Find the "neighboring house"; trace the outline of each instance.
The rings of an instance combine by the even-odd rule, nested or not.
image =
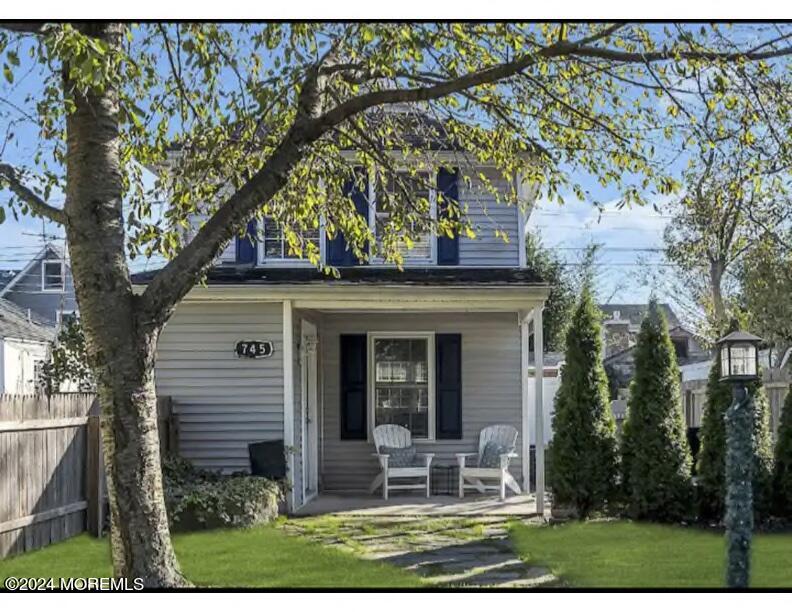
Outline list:
[[[0,299],[0,393],[21,394],[30,394],[36,392],[38,386],[39,367],[47,360],[49,345],[55,334],[55,329],[34,318],[26,311],[5,299]]]
[[[366,491],[380,469],[373,454],[372,429],[378,424],[395,423],[409,427],[419,452],[435,452],[435,464],[456,465],[455,453],[476,451],[481,428],[495,424],[512,424],[521,433],[511,471],[524,486],[529,481],[529,443],[538,437],[539,462],[545,453],[545,426],[537,430],[535,405],[545,406],[543,395],[535,393],[534,376],[543,376],[541,335],[536,339],[537,354],[528,351],[533,329],[541,329],[541,313],[549,288],[526,267],[524,241],[526,219],[521,207],[507,207],[478,185],[458,180],[459,172],[437,169],[437,188],[457,198],[479,228],[478,238],[423,236],[413,251],[405,251],[404,271],[380,262],[358,263],[341,236],[330,240],[321,229],[312,237],[320,243],[323,262],[339,268],[339,280],[320,272],[309,263],[290,256],[275,223],[251,224],[256,240],[238,239],[223,252],[219,264],[209,272],[206,286],[194,288],[180,304],[159,339],[156,372],[157,393],[172,397],[180,422],[180,454],[202,467],[230,471],[249,470],[248,443],[283,439],[289,452],[290,508],[298,508],[319,492]],[[376,232],[376,219],[387,212],[377,210],[377,188],[371,181],[363,191],[350,192],[359,212]],[[509,186],[492,168],[481,166],[467,174],[485,173],[504,190]],[[133,275],[134,283],[145,286],[154,272]],[[496,227],[509,232],[508,244],[494,234]],[[548,410],[539,410],[539,422]]]
[[[64,316],[73,315],[77,310],[73,281],[68,260],[60,248],[48,242],[39,253],[0,290],[0,297],[10,301],[26,311],[30,311],[32,315],[51,325],[58,325]]]
[[[604,304],[599,306],[603,314],[603,337],[605,349],[604,365],[608,375],[611,399],[611,408],[619,428],[626,416],[629,385],[635,373],[635,348],[641,324],[648,311],[648,304]],[[680,365],[701,361],[709,358],[709,353],[703,346],[702,339],[682,325],[670,305],[664,303],[659,305],[669,327],[669,333]]]
[[[8,284],[19,271],[17,270],[0,270],[0,292]]]

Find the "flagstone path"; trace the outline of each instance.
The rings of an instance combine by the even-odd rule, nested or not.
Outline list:
[[[451,518],[405,517],[363,517],[330,515],[321,517],[292,519],[283,523],[283,528],[290,533],[307,537],[324,545],[346,550],[366,559],[381,560],[418,573],[430,586],[447,587],[504,587],[527,588],[561,586],[556,577],[545,568],[527,565],[519,559],[510,546],[506,520],[502,517]]]

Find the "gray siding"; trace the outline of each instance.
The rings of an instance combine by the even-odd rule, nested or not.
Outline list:
[[[371,455],[373,448],[371,442],[339,439],[339,334],[344,333],[363,333],[371,331],[430,331],[462,334],[463,422],[463,440],[415,441],[419,451],[436,453],[435,463],[455,464],[455,452],[476,452],[479,432],[485,426],[495,424],[511,424],[521,431],[520,354],[520,337],[515,314],[506,313],[459,314],[455,313],[428,314],[341,314],[324,316],[320,331],[320,345],[323,373],[323,394],[321,484],[324,490],[365,490],[378,471],[376,461]],[[516,458],[511,465],[512,474],[519,479],[521,474],[521,459]],[[518,442],[518,454],[522,445]]]
[[[180,453],[198,466],[227,471],[249,470],[247,444],[251,442],[283,438],[283,364],[282,305],[263,303],[196,303],[184,302],[176,310],[159,340],[156,380],[158,394],[171,396],[176,404],[180,420]],[[241,359],[236,357],[233,350],[235,342],[241,339],[273,340],[275,347],[275,354],[267,359]]]
[[[10,289],[3,297],[25,310],[29,309],[41,319],[51,324],[57,323],[57,312],[72,312],[78,309],[75,297],[73,281],[69,266],[65,265],[65,290],[61,292],[42,292],[41,261],[61,259],[59,255],[53,251],[37,259],[35,263]]]
[[[467,214],[477,234],[475,240],[462,235],[459,244],[459,265],[464,266],[517,267],[520,261],[519,246],[519,209],[515,206],[508,206],[503,202],[498,202],[492,194],[484,189],[480,183],[473,182],[470,186],[460,185],[460,204],[467,209]],[[487,176],[500,193],[508,193],[509,186],[506,180],[488,171]],[[507,234],[509,242],[504,242],[503,238],[495,234],[499,230]]]

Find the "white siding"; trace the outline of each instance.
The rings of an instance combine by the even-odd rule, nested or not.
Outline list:
[[[474,182],[469,187],[463,184],[459,185],[460,204],[467,207],[467,214],[473,225],[477,235],[475,239],[462,236],[459,240],[459,265],[465,266],[518,267],[520,262],[519,249],[519,209],[515,206],[508,206],[503,202],[498,202],[492,194],[484,189],[480,183]],[[509,186],[506,180],[491,173],[487,173],[488,178],[500,193],[508,193]],[[508,235],[509,243],[504,242],[503,238],[495,235],[496,230],[504,231]]]
[[[283,438],[283,386],[282,305],[266,303],[183,303],[179,306],[163,332],[159,342],[156,376],[158,394],[171,396],[179,413],[180,427],[180,453],[198,466],[228,471],[249,470],[247,443]],[[239,359],[234,353],[234,344],[240,339],[271,340],[275,346],[274,356],[266,359]]]
[[[45,343],[30,342],[0,338],[0,368],[2,368],[2,376],[0,376],[0,393],[21,394],[32,394],[36,392],[35,383],[35,362],[46,360],[48,349]]]
[[[365,333],[371,331],[425,331],[462,333],[462,371],[463,391],[462,404],[463,440],[415,441],[419,451],[436,453],[435,462],[446,465],[455,463],[454,453],[477,451],[479,432],[484,426],[495,424],[510,424],[521,431],[520,352],[520,336],[516,314],[499,313],[464,314],[460,313],[426,314],[342,314],[325,316],[320,331],[320,345],[323,373],[323,397],[321,483],[324,490],[365,490],[376,474],[377,467],[371,442],[360,440],[341,440],[339,430],[339,334],[344,333]],[[514,458],[510,471],[519,481],[521,477],[521,458]],[[522,448],[518,442],[517,453]]]

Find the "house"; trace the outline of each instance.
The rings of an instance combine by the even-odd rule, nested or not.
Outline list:
[[[290,254],[277,227],[266,220],[250,225],[255,241],[240,237],[225,250],[201,287],[196,286],[176,309],[159,340],[156,370],[157,393],[172,397],[180,422],[180,454],[200,466],[230,472],[249,469],[248,443],[282,439],[288,452],[289,506],[294,511],[321,492],[366,493],[379,470],[373,451],[372,430],[377,425],[394,422],[410,429],[419,452],[435,452],[435,464],[456,465],[455,453],[476,451],[480,429],[493,424],[511,424],[521,433],[511,471],[525,491],[529,484],[530,443],[535,440],[539,511],[544,503],[545,410],[543,378],[542,310],[549,288],[526,267],[524,241],[526,207],[505,206],[479,185],[459,180],[460,171],[437,168],[437,187],[430,189],[431,202],[440,188],[459,200],[479,228],[477,238],[422,236],[413,250],[406,251],[403,271],[378,261],[358,262],[340,235],[331,240],[321,229],[316,234],[323,262],[338,267],[338,280]],[[378,185],[371,179],[363,188],[351,188],[357,211],[376,229]],[[505,190],[509,184],[490,167],[481,166],[466,174],[476,177],[480,171]],[[150,271],[132,276],[141,289],[154,275]],[[496,226],[510,235],[508,244],[495,234]],[[518,181],[519,192],[529,204],[528,190]]]
[[[641,324],[648,311],[648,304],[604,304],[599,306],[603,314],[603,341],[605,348],[604,364],[609,377],[612,400],[623,399],[634,373],[634,350]],[[703,341],[693,332],[682,325],[669,304],[664,303],[659,305],[669,327],[669,332],[679,364],[693,363],[708,358],[709,353],[703,346]]]
[[[30,313],[7,300],[0,298],[0,393],[17,394],[32,394],[38,389],[39,366],[47,360],[49,346],[55,335],[55,328],[33,317]]]
[[[72,276],[68,261],[62,249],[51,243],[47,243],[35,257],[0,290],[0,297],[16,305],[26,311],[30,311],[31,315],[51,325],[58,325],[64,316],[72,315],[77,312],[77,307]]]

